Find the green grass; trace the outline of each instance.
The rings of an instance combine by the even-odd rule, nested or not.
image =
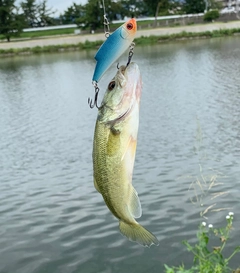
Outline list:
[[[186,39],[209,38],[223,37],[227,36],[231,36],[235,34],[240,34],[240,29],[225,29],[223,30],[218,30],[202,32],[198,33],[192,32],[188,32],[184,31],[180,33],[176,34],[157,36],[141,37],[134,40],[137,45],[148,45],[157,44],[161,42],[165,42],[170,41]],[[48,53],[69,50],[80,50],[97,49],[101,45],[103,41],[99,41],[91,42],[87,40],[83,43],[73,44],[53,45],[40,47],[41,46],[37,46],[32,48],[8,49],[0,49],[0,55],[3,56],[26,54],[26,53],[31,54]]]
[[[61,35],[65,35],[74,34],[74,30],[77,28],[69,28],[67,29],[63,29],[47,30],[37,31],[25,32],[21,33],[21,34],[18,38],[22,39],[29,38],[35,38],[47,36]],[[3,35],[0,35],[0,39],[4,39]]]

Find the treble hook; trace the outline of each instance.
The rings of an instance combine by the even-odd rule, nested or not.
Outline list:
[[[134,41],[133,43],[132,41],[129,52],[128,61],[126,65],[126,67],[130,64],[132,57],[134,53],[134,50],[133,52],[135,45]]]
[[[99,110],[101,108],[99,107],[97,102],[98,98],[98,94],[100,90],[98,86],[97,87],[97,82],[93,82],[93,85],[95,89],[95,92],[94,103],[92,99],[88,98],[88,103],[91,109],[94,108],[95,105]]]

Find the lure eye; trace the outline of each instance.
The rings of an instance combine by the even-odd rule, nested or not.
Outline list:
[[[111,91],[114,89],[115,85],[115,81],[111,81],[108,86],[108,90]]]
[[[128,23],[127,26],[127,27],[128,30],[132,30],[133,28],[133,24],[132,23]]]

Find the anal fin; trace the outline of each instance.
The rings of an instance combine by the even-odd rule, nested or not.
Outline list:
[[[142,214],[141,204],[139,199],[137,191],[136,191],[132,185],[129,187],[131,187],[130,194],[130,201],[128,207],[128,209],[131,215],[135,218],[140,218]]]

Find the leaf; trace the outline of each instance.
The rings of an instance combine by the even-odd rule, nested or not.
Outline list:
[[[235,252],[237,253],[240,252],[240,246],[239,246],[235,248]]]
[[[202,239],[203,238],[205,244],[207,245],[209,240],[209,238],[206,233],[203,233]]]
[[[174,273],[175,272],[174,269],[169,267],[165,264],[164,265],[164,266],[166,270],[165,272],[168,273]]]
[[[186,246],[188,251],[192,251],[193,249],[193,247],[188,243],[189,242],[185,240],[181,242],[183,243],[182,244]]]

